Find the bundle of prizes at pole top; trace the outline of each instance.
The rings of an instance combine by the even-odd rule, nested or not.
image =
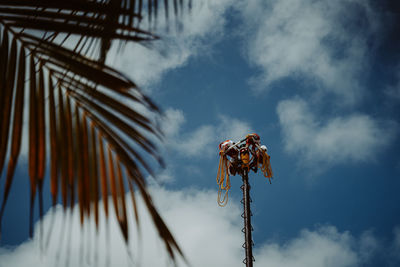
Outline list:
[[[242,175],[251,171],[257,172],[258,168],[260,168],[264,176],[269,179],[270,184],[273,175],[270,163],[270,157],[267,152],[267,147],[264,145],[260,145],[260,137],[255,133],[247,135],[244,139],[236,143],[230,140],[226,140],[219,145],[219,152],[220,158],[217,176],[217,183],[219,187],[218,194],[218,204],[221,206],[225,206],[228,201],[228,192],[230,188],[230,180],[229,176],[233,176],[237,174]]]

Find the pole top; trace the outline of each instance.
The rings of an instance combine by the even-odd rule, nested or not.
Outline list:
[[[218,202],[221,206],[225,206],[228,199],[228,191],[230,188],[230,182],[229,177],[238,174],[242,176],[245,170],[247,173],[251,171],[257,173],[258,169],[260,168],[265,177],[268,178],[270,183],[273,175],[270,163],[270,157],[267,153],[267,148],[265,145],[261,145],[259,135],[255,133],[246,134],[246,137],[236,142],[228,139],[219,144],[219,151],[220,159],[217,177],[217,184],[219,185]],[[225,191],[224,195],[221,191]]]

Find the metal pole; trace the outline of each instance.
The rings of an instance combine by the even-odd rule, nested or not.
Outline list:
[[[252,235],[251,216],[252,216],[250,208],[250,203],[251,201],[249,192],[250,190],[250,186],[248,180],[248,169],[244,168],[242,174],[242,178],[243,184],[241,188],[243,192],[243,198],[241,202],[243,203],[244,212],[243,212],[242,216],[244,219],[244,227],[242,231],[244,232],[245,236],[245,242],[243,246],[245,250],[246,257],[243,262],[246,266],[247,267],[253,267],[253,261],[254,261],[252,253],[252,245],[253,247]]]

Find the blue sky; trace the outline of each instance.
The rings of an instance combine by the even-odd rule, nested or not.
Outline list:
[[[337,1],[288,0],[276,1],[238,1],[225,0],[197,2],[191,14],[183,17],[185,26],[181,33],[163,33],[161,24],[159,31],[166,36],[151,49],[129,44],[122,54],[111,56],[108,60],[139,84],[165,112],[165,117],[156,118],[167,136],[162,149],[168,168],[159,171],[158,183],[149,178],[151,188],[160,211],[173,231],[193,266],[240,266],[243,257],[240,209],[241,177],[233,176],[229,204],[223,208],[218,207],[216,177],[218,165],[218,144],[227,139],[237,140],[255,131],[269,150],[274,176],[272,185],[259,173],[250,175],[253,217],[256,266],[398,266],[400,262],[400,156],[400,120],[399,5],[392,1],[341,0]],[[26,167],[21,159],[3,224],[3,237],[0,252],[0,266],[25,266],[27,260],[51,267],[56,260],[49,249],[45,259],[38,257],[38,233],[33,240],[28,240],[28,179]],[[158,266],[165,261],[165,257],[154,257],[154,249],[162,250],[163,246],[147,236],[154,236],[148,218],[144,216],[142,260],[145,266]],[[118,228],[112,224],[111,260],[125,265],[124,249],[118,241]],[[79,261],[79,230],[76,223],[72,231],[76,246],[71,251],[71,262]],[[62,232],[61,213],[58,209],[55,230]],[[107,250],[104,237],[97,238],[99,251]],[[48,213],[42,223],[49,224],[52,216]],[[58,234],[53,234],[52,239],[57,239]],[[88,256],[95,253],[88,249]]]

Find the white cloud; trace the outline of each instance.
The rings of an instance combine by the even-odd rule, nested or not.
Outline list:
[[[358,256],[356,251],[352,249],[353,237],[347,232],[342,233],[338,232],[336,228],[332,226],[320,227],[317,231],[303,230],[299,236],[283,245],[271,244],[265,245],[261,250],[261,255],[257,259],[263,263],[259,266],[279,266],[283,267],[296,266],[300,267],[303,266],[314,267],[324,266],[328,267],[345,266],[358,266]]]
[[[227,207],[221,208],[216,204],[216,191],[201,191],[187,188],[183,191],[172,191],[157,187],[150,188],[156,205],[180,244],[191,266],[196,267],[208,266],[222,267],[241,266],[244,252],[241,246],[243,242],[242,223],[238,201],[231,201]],[[33,241],[28,241],[13,249],[0,249],[0,267],[39,266],[57,266],[64,265],[67,257],[71,266],[104,266],[108,256],[112,266],[132,266],[127,256],[125,247],[121,237],[119,229],[115,221],[111,220],[109,226],[109,240],[105,238],[104,219],[104,213],[100,218],[102,223],[100,229],[99,235],[95,240],[93,226],[89,232],[87,226],[84,231],[80,230],[78,212],[74,214],[73,220],[62,215],[62,208],[58,207],[54,214],[55,222],[51,237],[50,245],[45,254],[41,253],[39,246],[38,223]],[[362,252],[366,237],[356,238],[348,232],[340,232],[333,226],[321,226],[313,230],[305,229],[296,237],[286,242],[263,242],[255,239],[260,245],[254,252],[257,266],[278,266],[315,267],[333,266],[337,267],[346,266],[360,266],[364,261]],[[141,252],[138,252],[136,231],[131,231],[130,236],[132,241],[131,248],[134,262],[140,261],[141,266],[166,266],[167,259],[163,246],[159,241],[150,221],[144,210],[143,203],[139,200],[139,209],[141,216]],[[48,227],[52,219],[50,211],[44,218],[43,222],[44,226]],[[375,243],[375,238],[368,232],[368,243]],[[63,222],[73,222],[71,232]],[[68,236],[72,236],[69,245],[65,244]],[[61,248],[60,257],[57,259],[57,251]],[[97,262],[93,259],[98,255]],[[67,252],[68,245],[71,250]],[[180,266],[184,266],[180,260]]]
[[[382,246],[375,236],[374,236],[372,231],[370,229],[369,231],[365,231],[360,237],[359,248],[360,260],[362,263],[366,263],[373,259],[374,257],[379,251]]]
[[[161,127],[164,133],[167,137],[176,137],[179,133],[182,125],[185,121],[185,118],[182,110],[175,109],[171,108],[169,108],[164,112],[164,116],[162,119],[161,123]]]
[[[220,122],[218,126],[217,127],[217,131],[218,141],[221,142],[226,140],[224,139],[230,139],[233,141],[237,141],[242,139],[248,134],[253,132],[252,126],[248,123],[237,119],[226,116],[221,115],[219,118]]]
[[[361,114],[354,114],[343,117],[335,117],[323,122],[318,120],[310,110],[306,102],[299,98],[282,101],[278,104],[277,110],[284,137],[285,148],[289,153],[299,155],[307,163],[313,165],[322,163],[330,165],[352,161],[355,162],[374,160],[378,152],[387,145],[394,137],[398,129],[397,124],[390,121],[381,122],[373,119],[369,116]]]
[[[169,25],[169,30],[165,35],[161,34],[161,40],[152,43],[150,48],[135,44],[128,44],[123,52],[123,56],[119,55],[111,56],[109,62],[115,61],[116,68],[121,70],[141,86],[149,87],[158,83],[164,74],[168,71],[184,66],[190,58],[202,54],[209,53],[209,48],[223,36],[223,31],[226,21],[224,14],[233,1],[231,0],[218,0],[216,1],[193,1],[193,12],[185,11],[179,19],[183,25],[182,31],[176,31],[174,18],[170,18]],[[160,15],[158,29],[165,30],[165,21],[163,17],[164,11],[160,10]]]
[[[210,125],[204,125],[200,126],[192,131],[186,133],[182,133],[181,128],[185,121],[183,111],[176,109],[170,108],[165,111],[165,116],[162,121],[161,126],[166,135],[166,143],[168,148],[181,154],[192,157],[201,155],[209,152],[215,137],[214,134],[214,127]]]
[[[262,74],[257,77],[253,77],[252,82],[259,89],[264,89],[274,82],[287,77],[296,77],[314,84],[339,96],[348,103],[354,103],[360,95],[360,86],[358,78],[361,70],[365,68],[368,51],[367,42],[369,35],[373,33],[377,27],[377,23],[373,13],[368,5],[367,1],[351,0],[329,1],[300,0],[296,1],[288,0],[266,2],[259,0],[254,0],[249,4],[244,4],[241,9],[246,22],[248,35],[247,53],[250,62],[260,68]],[[354,31],[354,26],[357,22],[363,24],[363,30]]]
[[[217,150],[218,144],[228,139],[235,141],[242,139],[249,133],[253,132],[251,125],[238,119],[222,115],[218,116],[218,125],[213,125],[209,124],[201,125],[191,131],[184,133],[181,130],[182,126],[185,122],[185,118],[183,112],[180,110],[170,108],[165,111],[165,116],[162,121],[161,126],[166,135],[167,141],[167,146],[171,149],[185,156],[192,157],[213,155]]]
[[[397,226],[394,230],[394,239],[393,243],[392,248],[393,255],[395,260],[400,261],[400,226]]]
[[[203,125],[192,131],[187,134],[183,134],[182,137],[178,137],[178,139],[172,142],[173,148],[184,155],[189,156],[199,156],[208,154],[212,153],[212,146],[215,141],[214,127],[210,125]]]

